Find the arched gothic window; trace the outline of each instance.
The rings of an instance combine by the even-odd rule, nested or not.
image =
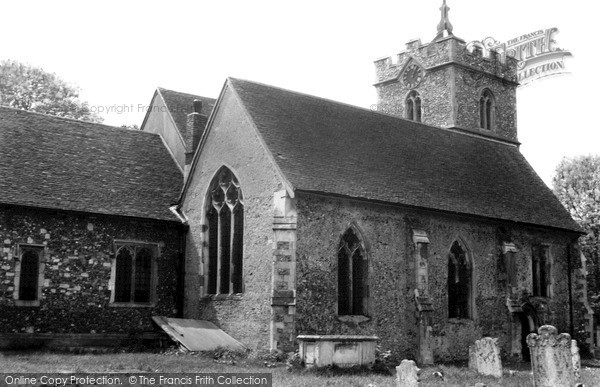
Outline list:
[[[421,111],[421,99],[418,93],[413,89],[408,95],[406,99],[406,118],[413,121],[422,122]]]
[[[209,196],[207,212],[208,236],[208,271],[207,294],[230,294],[243,292],[243,234],[244,210],[242,190],[237,179],[229,169],[223,167],[214,178],[209,190]]]
[[[491,130],[494,126],[494,110],[495,108],[494,97],[492,93],[489,89],[484,89],[481,95],[479,103],[480,111],[480,128]]]
[[[449,318],[471,318],[471,296],[472,288],[471,284],[472,280],[472,265],[466,252],[458,241],[455,241],[451,247],[448,259],[448,308]]]
[[[367,315],[368,289],[368,262],[364,245],[357,231],[350,227],[343,235],[340,242],[338,250],[338,315]]]

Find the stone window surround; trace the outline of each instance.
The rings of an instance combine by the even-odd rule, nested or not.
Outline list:
[[[532,293],[531,293],[534,297],[549,298],[553,298],[553,279],[552,272],[554,265],[553,256],[551,252],[551,245],[548,243],[538,243],[532,245],[531,263],[532,275]],[[545,295],[542,290],[541,294],[537,294],[535,287],[536,280],[534,277],[535,273],[534,268],[535,263],[534,260],[534,251],[537,247],[541,251],[545,252],[545,278],[541,285],[545,285]]]
[[[200,298],[205,301],[242,301],[244,294],[243,271],[241,283],[242,292],[235,293],[231,292],[233,287],[231,283],[229,287],[230,293],[218,293],[220,285],[217,281],[217,293],[208,293],[210,277],[210,252],[209,248],[210,232],[210,226],[208,216],[212,202],[212,192],[219,183],[219,177],[225,169],[228,171],[232,178],[233,183],[239,192],[238,202],[242,209],[242,271],[243,269],[243,237],[245,221],[243,194],[242,185],[237,175],[231,167],[227,165],[223,165],[217,170],[212,179],[206,194],[203,216],[205,222],[202,227],[203,231],[203,239],[202,260],[200,278],[201,276],[201,294]]]
[[[359,247],[362,251],[362,259],[366,261],[367,273],[365,274],[367,278],[366,282],[367,284],[367,288],[365,292],[364,298],[366,298],[366,305],[363,310],[364,314],[357,315],[351,314],[340,314],[339,309],[339,299],[340,295],[339,293],[339,288],[336,293],[336,308],[337,320],[343,323],[347,323],[354,325],[367,322],[371,320],[371,317],[369,317],[372,313],[371,309],[372,303],[370,302],[369,291],[369,281],[370,263],[367,244],[362,232],[358,226],[353,222],[345,228],[343,233],[339,237],[340,242],[336,247],[336,265],[339,259],[337,252],[345,235],[351,230],[358,237],[360,245]],[[336,277],[336,283],[339,287],[339,281]],[[339,270],[336,270],[336,275],[339,276]],[[353,260],[351,256],[349,260]]]
[[[46,252],[46,246],[42,244],[35,244],[19,243],[17,246],[16,256],[19,257],[15,266],[14,289],[13,295],[15,306],[25,306],[23,307],[32,306],[40,306],[40,302],[42,298],[42,293],[44,281],[45,260]],[[19,300],[19,295],[21,271],[21,258],[25,250],[33,250],[37,251],[39,259],[37,291],[37,300]]]
[[[453,244],[457,242],[465,254],[465,257],[470,269],[468,303],[468,317],[448,317],[448,323],[461,324],[468,321],[477,321],[477,316],[475,290],[476,288],[474,284],[476,283],[475,278],[476,272],[472,253],[465,241],[460,237],[456,237],[453,241],[447,255],[449,261],[450,259],[450,251]],[[447,307],[449,308],[449,301],[448,299]]]
[[[111,274],[109,284],[109,288],[111,291],[109,306],[114,307],[131,307],[135,308],[154,307],[156,304],[156,291],[158,280],[158,275],[157,260],[161,255],[160,244],[158,243],[135,240],[124,240],[114,239],[113,244],[114,252],[111,261]],[[151,291],[150,296],[150,302],[114,302],[115,296],[116,266],[116,262],[118,251],[123,247],[134,248],[134,253],[137,249],[146,248],[150,250],[152,254],[151,261],[151,282],[150,287]],[[132,256],[135,261],[135,253]],[[134,286],[134,282],[132,280],[132,287]]]
[[[506,273],[507,285],[509,289],[509,294],[512,294],[512,288],[516,288],[518,286],[517,269],[516,255],[519,251],[517,247],[513,242],[502,242],[502,255],[505,269]]]
[[[412,229],[413,237],[412,239],[414,244],[415,276],[416,288],[419,292],[419,296],[429,296],[428,279],[428,267],[427,267],[429,258],[428,249],[430,242],[426,231],[418,229]]]

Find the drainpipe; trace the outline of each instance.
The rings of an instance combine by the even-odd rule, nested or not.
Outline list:
[[[185,296],[185,263],[186,241],[189,228],[188,220],[186,216],[177,205],[173,205],[169,209],[182,223],[178,226],[179,250],[177,260],[177,273],[176,277],[177,279],[175,300],[177,313],[176,314],[177,318],[184,318]]]
[[[570,327],[570,334],[573,339],[574,329],[573,305],[572,294],[572,265],[571,261],[572,257],[572,252],[573,244],[569,243],[567,246],[567,255],[568,277],[568,285],[569,305]]]
[[[186,245],[187,235],[189,228],[186,224],[180,226],[178,231],[179,237],[179,249],[177,267],[176,301],[177,314],[176,318],[184,318],[185,296],[185,288],[186,266],[185,258],[186,256]]]

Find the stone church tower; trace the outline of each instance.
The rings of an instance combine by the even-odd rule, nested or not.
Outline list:
[[[466,44],[465,41],[453,35],[453,28],[448,18],[449,8],[444,0],[441,10],[441,20],[437,28],[438,33],[429,44],[422,44],[420,40],[409,41],[406,45],[406,51],[399,53],[396,62],[389,57],[375,61],[377,81],[375,85],[378,93],[378,110],[435,126],[472,132],[513,142],[517,141],[516,103],[517,73],[517,61],[493,46],[493,39]]]

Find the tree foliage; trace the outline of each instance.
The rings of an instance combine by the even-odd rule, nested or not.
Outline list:
[[[582,250],[588,260],[588,290],[596,313],[600,313],[600,155],[589,155],[563,159],[557,168],[553,183],[554,192],[562,203],[587,234],[579,239]]]
[[[141,130],[139,126],[136,124],[124,124],[120,127],[123,128],[133,130]]]
[[[0,105],[57,116],[93,122],[101,122],[102,118],[91,111],[87,105],[79,100],[79,89],[67,83],[55,74],[46,72],[40,68],[23,64],[13,60],[0,61]]]

